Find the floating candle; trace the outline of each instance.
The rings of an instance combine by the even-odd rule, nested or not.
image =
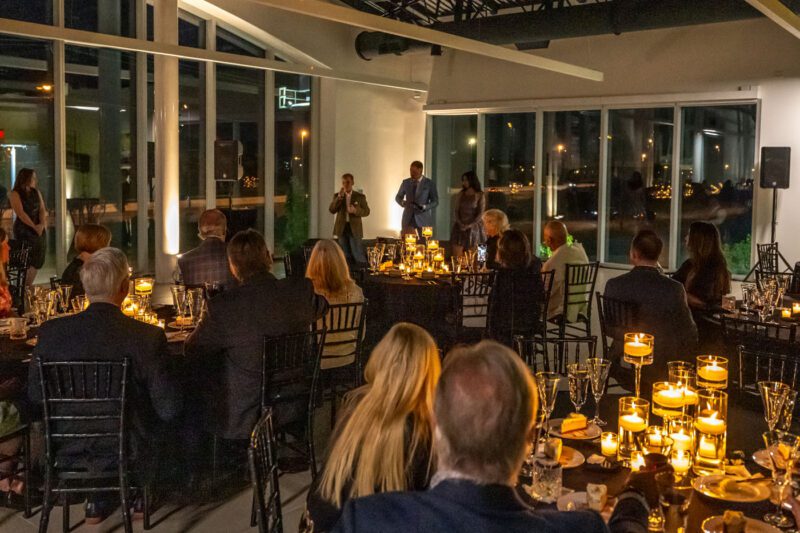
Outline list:
[[[686,474],[691,466],[691,455],[683,449],[677,449],[672,452],[671,459],[671,463],[674,469],[677,474]]]
[[[651,355],[653,350],[649,343],[640,342],[637,338],[636,340],[627,342],[624,345],[624,351],[625,355],[632,357],[645,357]]]
[[[727,381],[728,377],[728,370],[718,365],[716,361],[714,361],[710,364],[705,366],[700,366],[698,369],[698,376],[708,381],[719,382]]]
[[[792,314],[795,315],[800,315],[800,303],[793,303],[792,306]]]
[[[792,310],[789,308],[781,308],[781,317],[784,318],[791,318],[792,314]]]
[[[684,406],[684,389],[669,386],[669,388],[655,391],[653,394],[653,401],[658,404],[668,408],[679,408]]]
[[[636,414],[627,414],[619,417],[619,423],[620,427],[630,432],[637,433],[645,430],[647,426],[647,422],[641,417]]]
[[[644,458],[644,454],[640,451],[634,451],[631,453],[630,466],[631,471],[635,472],[641,469],[645,464]]]
[[[717,450],[715,442],[713,438],[704,436],[701,436],[698,446],[698,454],[702,457],[713,459],[717,459]]]
[[[726,425],[725,421],[719,418],[718,413],[714,412],[709,416],[698,417],[695,422],[695,428],[699,431],[711,435],[722,435],[726,430]]]
[[[681,429],[676,432],[671,433],[670,436],[673,441],[673,449],[678,450],[682,450],[687,452],[691,452],[692,446],[692,437],[683,431],[685,430]]]
[[[608,456],[616,456],[618,448],[618,437],[616,433],[612,432],[603,432],[601,439],[601,450],[603,455]]]

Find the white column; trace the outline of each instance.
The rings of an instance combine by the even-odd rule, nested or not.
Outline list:
[[[216,109],[217,105],[216,90],[216,62],[207,62],[201,67],[205,69],[204,84],[205,88],[204,105],[205,110],[204,131],[205,154],[204,163],[205,169],[206,209],[212,209],[216,207],[216,184],[214,167],[215,163],[215,156],[214,145],[216,137],[216,130],[217,116]],[[207,50],[216,50],[216,21],[211,19],[205,21],[205,44]]]
[[[315,133],[318,138],[318,152],[315,157],[319,161],[318,172],[317,207],[318,215],[317,237],[324,238],[330,238],[333,233],[334,217],[328,212],[329,202],[333,195],[338,190],[339,180],[337,175],[335,151],[336,133],[336,93],[338,84],[336,80],[328,79],[320,79],[319,87],[320,97],[318,101],[320,106],[319,130]],[[355,189],[363,189],[363,184],[361,185],[356,181]]]
[[[603,107],[601,111],[599,172],[598,193],[598,238],[597,259],[603,263],[606,261],[607,243],[607,235],[606,235],[608,211],[608,145],[609,123],[609,110]]]
[[[154,209],[156,246],[155,252],[156,276],[158,282],[170,282],[175,265],[175,255],[179,253],[179,70],[178,57],[156,55],[155,60],[154,86],[155,90],[154,129],[156,145],[156,193]],[[159,0],[154,6],[155,42],[178,45],[178,13],[177,0]]]
[[[137,270],[141,272],[147,272],[149,260],[149,215],[150,193],[148,178],[148,110],[147,101],[148,97],[147,54],[143,52],[136,52],[136,79],[135,83],[136,99],[136,143],[137,151],[136,155],[137,213]],[[147,34],[146,0],[137,0],[136,9],[136,29],[137,39],[146,40]]]
[[[535,133],[535,166],[534,181],[535,185],[533,199],[534,204],[533,209],[533,228],[534,233],[533,237],[534,253],[537,256],[541,244],[542,232],[542,198],[544,169],[543,168],[544,130],[544,112],[540,110],[536,110]]]
[[[54,117],[55,179],[55,196],[52,200],[55,213],[54,217],[55,233],[55,248],[56,274],[60,274],[66,266],[66,261],[69,245],[67,232],[66,189],[66,95],[67,89],[65,77],[65,41],[58,40],[53,42],[54,108]],[[57,1],[54,5],[54,24],[63,28],[64,20],[63,2]],[[12,179],[16,176],[12,170]]]
[[[680,227],[682,208],[683,186],[680,174],[681,155],[682,123],[682,111],[679,105],[674,106],[673,148],[671,174],[671,188],[672,194],[670,208],[669,270],[673,271],[677,269],[678,254],[682,239],[680,231]]]
[[[314,77],[311,84],[312,90],[312,102],[310,136],[310,143],[309,147],[310,153],[310,167],[304,171],[309,172],[310,214],[309,227],[309,237],[315,238],[320,236],[319,220],[320,190],[319,182],[320,178],[320,123],[322,102],[320,78]]]

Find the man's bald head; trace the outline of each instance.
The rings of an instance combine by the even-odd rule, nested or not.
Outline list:
[[[551,220],[546,223],[544,230],[543,242],[553,251],[564,245],[567,241],[568,231],[566,226],[563,222],[556,220]]]
[[[217,209],[211,209],[203,212],[198,221],[198,227],[201,239],[205,239],[209,237],[216,237],[224,240],[226,235],[227,227],[227,219],[223,212]]]

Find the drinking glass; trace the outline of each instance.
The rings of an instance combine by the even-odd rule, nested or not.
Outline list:
[[[563,473],[561,464],[557,461],[544,458],[536,458],[533,463],[532,488],[532,497],[537,500],[547,503],[553,503],[561,496],[562,488],[562,479]]]
[[[84,310],[86,299],[86,295],[79,295],[72,298],[71,302],[74,313],[78,313]]]
[[[187,292],[187,299],[186,304],[193,323],[197,324],[205,310],[205,300],[202,289],[196,288],[198,289],[189,289]]]
[[[540,441],[545,442],[549,433],[549,422],[550,416],[555,406],[560,378],[559,374],[552,372],[537,372],[535,376],[539,394],[542,409],[545,415],[543,425],[544,431],[541,432]]]
[[[779,416],[776,428],[783,431],[790,431],[793,418],[793,414],[798,392],[790,388],[787,392],[785,400]]]
[[[668,381],[672,383],[678,383],[685,374],[686,372],[695,370],[694,364],[686,361],[678,360],[667,362],[668,376]]]
[[[656,486],[659,494],[659,498],[660,516],[662,520],[661,525],[665,533],[677,533],[683,531],[687,531],[687,523],[691,493],[687,495],[676,489],[676,479],[672,472],[660,472],[655,475]]]
[[[27,318],[10,318],[9,321],[10,329],[9,327],[10,339],[13,340],[22,340],[27,338]]]
[[[642,366],[653,364],[654,358],[654,336],[646,333],[624,333],[624,339],[623,360],[628,363],[634,366],[635,372],[635,396],[640,398],[641,370]]]
[[[68,284],[60,284],[58,289],[59,291],[59,295],[60,307],[61,313],[65,313],[69,310],[70,298],[73,286]]]
[[[570,400],[575,408],[575,412],[579,413],[587,399],[588,389],[590,381],[589,371],[586,365],[577,363],[567,365]]]
[[[386,251],[387,260],[391,261],[394,263],[396,255],[397,245],[393,243],[390,243],[386,245],[385,253]]]
[[[754,305],[754,299],[756,291],[756,285],[752,283],[742,283],[742,309],[745,313],[749,313],[751,309]]]
[[[471,272],[474,271],[475,266],[476,254],[476,250],[464,250],[465,262],[465,266],[467,270]]]
[[[764,416],[770,431],[774,431],[779,418],[783,410],[783,405],[786,400],[787,394],[790,389],[787,385],[781,382],[773,381],[760,381],[758,385],[761,396],[764,409]]]
[[[800,447],[800,438],[793,434],[777,430],[771,430],[763,434],[764,441],[770,458],[774,488],[772,501],[776,504],[776,512],[764,515],[764,521],[778,528],[787,528],[794,522],[782,513],[782,503],[788,490],[790,490],[792,473]],[[788,451],[788,457],[783,456],[784,450]]]
[[[600,418],[599,409],[599,404],[605,390],[605,386],[610,370],[611,362],[600,358],[589,358],[586,362],[587,368],[589,375],[593,395],[596,404],[595,415],[591,422],[599,426],[605,426],[607,423]]]

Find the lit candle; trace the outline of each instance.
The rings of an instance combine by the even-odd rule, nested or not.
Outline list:
[[[691,465],[691,455],[683,449],[677,449],[672,452],[671,461],[672,466],[676,473],[682,475],[687,473]]]
[[[728,370],[719,365],[716,360],[712,360],[708,365],[698,367],[698,376],[705,380],[713,382],[725,382],[728,378]]]
[[[400,263],[399,265],[399,269],[402,273],[403,272],[405,271],[405,267],[404,263]]]
[[[784,318],[791,318],[792,314],[792,310],[789,308],[781,308],[781,317]]]
[[[433,228],[431,227],[423,227],[422,230],[422,235],[427,238],[431,237],[433,234]]]
[[[624,429],[633,433],[637,433],[645,430],[647,426],[647,422],[643,418],[633,412],[632,414],[623,415],[619,417],[619,425]]]
[[[717,450],[714,439],[706,436],[701,436],[698,446],[698,454],[703,457],[714,459],[718,458],[717,457]]]
[[[645,464],[644,458],[644,454],[640,451],[636,450],[631,453],[630,465],[631,471],[635,472],[641,469]]]
[[[717,412],[713,412],[710,416],[704,417],[698,417],[695,422],[695,428],[701,432],[710,435],[722,435],[726,430],[726,425],[725,421],[719,418]]]
[[[671,386],[668,389],[658,390],[653,394],[653,401],[658,404],[668,408],[679,408],[684,406],[684,390],[680,388],[675,388]]]
[[[800,303],[793,303],[792,306],[792,315],[800,315]]]
[[[151,280],[147,279],[137,279],[135,285],[135,292],[139,294],[148,294],[152,293],[153,288],[153,284]]]
[[[415,245],[417,240],[415,235],[411,234],[407,234],[405,237],[405,243],[411,245]]]
[[[648,343],[641,342],[638,335],[631,341],[625,342],[624,347],[624,354],[631,357],[646,357],[652,354],[652,346]]]
[[[449,265],[447,265],[446,263],[442,265],[444,266],[442,267],[444,272],[447,273],[449,272]]]
[[[616,433],[612,432],[603,432],[601,440],[601,451],[603,455],[608,456],[616,456],[618,448],[618,437]]]
[[[428,266],[426,270],[429,273],[433,273],[433,268],[432,266]]]
[[[670,436],[673,440],[673,449],[682,451],[691,452],[692,444],[692,437],[684,432],[682,428],[675,432],[671,433]]]
[[[436,240],[428,240],[427,245],[428,250],[434,251],[439,249],[439,242]]]
[[[433,260],[436,262],[443,262],[444,258],[442,254],[439,252],[438,252],[434,255]]]
[[[688,388],[688,386],[684,386],[683,390],[684,398],[683,400],[685,405],[696,405],[698,402],[698,396],[696,392]]]
[[[163,319],[159,319],[157,322],[158,327],[162,329],[165,329],[165,322]]]

